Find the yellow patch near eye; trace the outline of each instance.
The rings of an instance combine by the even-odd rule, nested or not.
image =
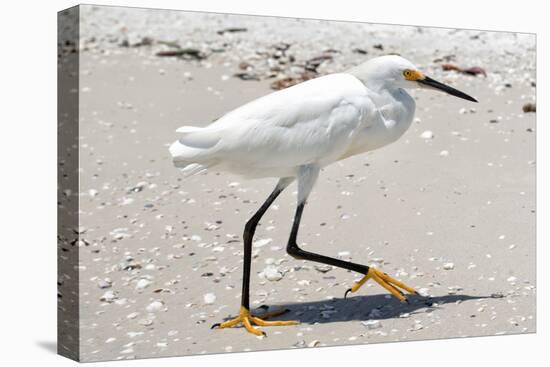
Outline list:
[[[413,81],[421,80],[425,78],[424,77],[423,73],[417,70],[407,69],[403,71],[403,76],[404,76],[406,80]]]

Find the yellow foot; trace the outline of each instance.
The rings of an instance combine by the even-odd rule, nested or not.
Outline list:
[[[230,320],[212,325],[212,329],[217,327],[222,328],[226,328],[234,326],[240,323],[242,323],[248,332],[258,336],[266,336],[265,332],[255,328],[252,324],[259,326],[279,326],[296,325],[300,323],[296,320],[274,321],[263,320],[270,317],[276,317],[289,311],[285,309],[271,312],[262,313],[261,317],[252,315],[249,310],[242,306],[241,305],[240,311],[238,316]]]
[[[403,302],[408,302],[408,301],[403,293],[399,288],[403,289],[408,292],[412,294],[418,294],[414,289],[410,287],[399,281],[392,278],[386,274],[372,267],[370,267],[366,275],[360,280],[354,284],[351,288],[346,291],[344,298],[346,297],[349,292],[353,293],[357,291],[367,280],[372,279],[382,286],[398,299]]]

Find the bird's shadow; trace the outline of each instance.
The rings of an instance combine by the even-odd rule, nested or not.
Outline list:
[[[465,301],[492,298],[489,296],[450,295],[434,297],[408,296],[409,303],[402,303],[394,298],[388,299],[385,294],[350,297],[299,303],[280,304],[269,307],[269,310],[286,309],[290,311],[276,318],[279,320],[296,319],[302,323],[312,324],[317,323],[328,323],[352,321],[379,320],[403,317],[405,313],[411,315],[421,312],[430,312],[443,308],[445,304]],[[257,315],[261,317],[262,310],[258,310]]]

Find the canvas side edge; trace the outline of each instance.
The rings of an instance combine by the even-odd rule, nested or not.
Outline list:
[[[57,352],[61,355],[76,361],[80,361],[79,288],[79,245],[80,241],[79,220],[79,178],[78,174],[79,160],[79,150],[78,145],[79,127],[79,44],[80,8],[77,6],[58,12],[57,76],[57,113],[58,117],[57,136],[58,140],[57,171],[58,182],[57,193],[57,217],[58,221],[57,236],[57,284],[58,288],[57,299]]]

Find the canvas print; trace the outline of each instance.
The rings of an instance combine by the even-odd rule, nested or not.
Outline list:
[[[535,34],[245,15],[83,5],[59,12],[58,69],[58,353],[80,362],[333,346],[526,333],[536,332],[535,230],[536,42]]]

